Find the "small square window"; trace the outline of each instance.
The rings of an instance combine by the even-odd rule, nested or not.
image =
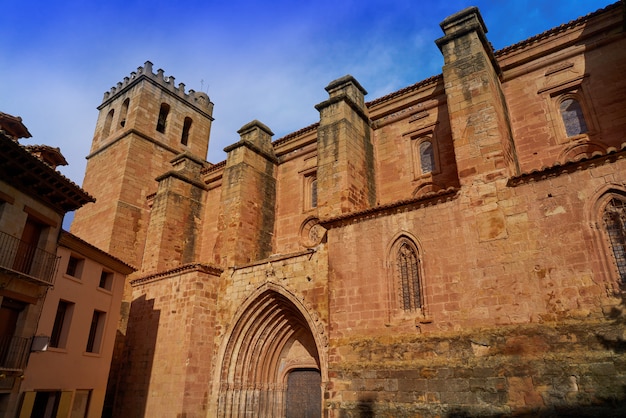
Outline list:
[[[110,272],[103,270],[101,274],[99,283],[99,287],[103,289],[110,290],[112,289],[114,274]]]
[[[80,278],[82,274],[82,270],[84,262],[84,260],[73,256],[70,256],[67,267],[66,272],[67,275],[77,278]]]

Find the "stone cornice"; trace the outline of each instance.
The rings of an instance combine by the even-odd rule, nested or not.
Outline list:
[[[150,274],[146,276],[136,278],[130,281],[131,286],[136,286],[146,284],[176,276],[193,272],[198,272],[218,277],[223,273],[223,269],[215,265],[202,263],[192,263],[183,265],[170,269]]]
[[[224,148],[224,152],[229,153],[229,152],[238,148],[244,146],[257,154],[262,156],[269,161],[275,164],[278,164],[278,160],[276,156],[272,155],[265,151],[260,148],[251,142],[247,140],[241,140]]]
[[[205,184],[200,181],[192,179],[179,172],[180,171],[171,170],[162,174],[155,179],[158,183],[165,179],[171,177],[175,178],[184,182],[192,185],[203,190],[207,190]]]
[[[387,215],[390,211],[397,212],[411,211],[422,207],[431,206],[448,201],[456,197],[459,189],[454,187],[449,188],[434,192],[428,193],[419,197],[410,199],[402,200],[357,211],[343,214],[331,218],[320,219],[320,225],[328,229],[336,227],[344,226],[348,224],[385,215]]]
[[[351,107],[369,126],[370,120],[368,116],[362,108],[356,103],[346,94],[342,94],[337,96],[332,97],[314,106],[320,112],[324,109],[330,106],[338,103],[343,101]]]
[[[563,163],[557,163],[548,167],[544,167],[512,177],[507,181],[507,186],[514,187],[534,181],[542,181],[551,178],[557,177],[561,175],[589,168],[595,165],[600,165],[617,161],[617,160],[626,158],[626,141],[619,150],[613,147],[609,148],[606,153],[595,152],[590,155],[586,154],[581,156],[574,160],[570,160]]]
[[[139,136],[144,139],[176,155],[180,154],[180,151],[172,147],[145,134],[138,130],[133,128],[122,132],[116,137],[112,140],[88,155],[87,155],[86,159],[89,159],[93,157],[128,136],[132,134]]]

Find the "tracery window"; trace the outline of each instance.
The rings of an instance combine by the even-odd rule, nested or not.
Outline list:
[[[401,239],[397,247],[396,256],[396,274],[401,296],[402,306],[405,311],[419,311],[422,307],[422,296],[419,266],[419,261],[417,251],[414,245],[407,239]]]
[[[604,226],[609,238],[612,252],[614,256],[620,279],[622,285],[626,284],[626,202],[618,198],[614,198],[606,205],[603,215],[603,220]]]
[[[588,129],[584,116],[582,107],[578,100],[573,97],[568,97],[560,102],[559,109],[566,133],[567,137],[571,137],[587,133]]]

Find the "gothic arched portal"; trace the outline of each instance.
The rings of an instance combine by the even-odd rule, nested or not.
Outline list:
[[[243,307],[226,345],[221,366],[218,405],[218,417],[252,416],[257,417],[284,417],[287,412],[286,407],[288,386],[295,380],[289,378],[291,372],[296,373],[303,370],[315,371],[322,377],[318,345],[311,329],[311,320],[301,307],[296,306],[297,300],[268,287]],[[313,406],[314,410],[321,411],[321,403],[320,380],[311,380],[312,391],[320,394],[317,405]],[[305,410],[299,416],[307,416]]]

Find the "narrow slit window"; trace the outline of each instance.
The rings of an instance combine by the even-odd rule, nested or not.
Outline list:
[[[311,180],[310,186],[311,200],[311,208],[316,208],[317,206],[317,179],[318,178],[314,177]]]
[[[114,113],[114,109],[111,109],[107,115],[105,121],[102,133],[103,138],[108,136],[110,132],[112,123],[113,121]]]
[[[120,127],[124,127],[126,123],[127,113],[128,113],[129,103],[130,99],[128,98],[126,99],[125,99],[122,105],[119,119],[119,123]]]
[[[192,124],[192,119],[189,117],[185,117],[184,122],[183,129],[181,137],[181,144],[184,145],[188,145],[188,142],[190,131]]]
[[[165,133],[167,122],[167,118],[170,110],[170,106],[166,103],[162,103],[160,109],[156,127],[157,132]]]

